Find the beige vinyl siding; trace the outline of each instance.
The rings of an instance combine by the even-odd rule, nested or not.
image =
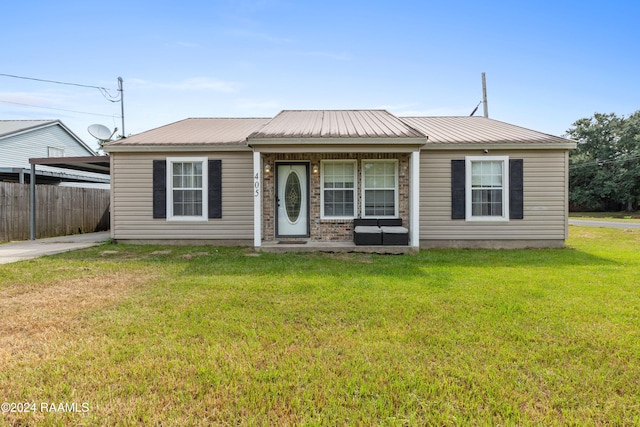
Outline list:
[[[253,240],[253,173],[252,152],[189,153],[188,156],[199,156],[222,160],[222,218],[196,222],[184,221],[171,221],[153,218],[152,195],[152,182],[153,160],[163,160],[169,157],[178,157],[178,153],[113,153],[111,157],[112,179],[112,238],[124,240],[151,240],[155,239],[168,240]]]
[[[567,173],[566,150],[537,150],[509,151],[491,150],[491,155],[505,155],[512,159],[523,158],[524,192],[524,219],[505,222],[472,222],[451,219],[451,159],[464,159],[466,155],[482,155],[481,152],[424,150],[421,154],[420,175],[420,240],[562,240],[566,239],[567,223],[567,189],[565,177]]]

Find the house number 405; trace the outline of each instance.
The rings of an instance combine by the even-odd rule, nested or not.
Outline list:
[[[260,194],[260,180],[259,173],[256,173],[254,177],[254,197],[258,197]]]

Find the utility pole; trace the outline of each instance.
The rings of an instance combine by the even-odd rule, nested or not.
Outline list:
[[[123,85],[123,81],[122,77],[118,77],[118,90],[120,93],[121,112],[122,128],[122,137],[124,138],[126,137],[125,128],[124,104],[123,98],[124,96]],[[486,106],[485,108],[485,117],[486,115]]]
[[[486,81],[486,77],[485,72],[482,72],[482,83],[483,101],[483,105],[484,117],[488,119],[488,109],[487,100]]]

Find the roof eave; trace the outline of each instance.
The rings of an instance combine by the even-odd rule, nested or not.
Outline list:
[[[391,146],[406,145],[413,145],[422,146],[426,144],[429,138],[422,136],[420,137],[328,137],[299,137],[277,138],[248,138],[248,145],[252,146],[271,145],[269,146],[281,145],[285,146],[292,145],[312,146],[333,145],[387,145]]]
[[[104,145],[103,150],[108,153],[124,153],[147,152],[191,152],[214,151],[252,151],[246,144],[237,143],[233,144],[216,144],[212,143],[198,144],[190,144],[180,143],[178,144],[142,144],[120,145]]]
[[[460,150],[479,149],[514,150],[542,149],[547,150],[551,149],[564,150],[568,150],[575,149],[578,144],[574,142],[569,141],[560,143],[556,142],[479,142],[449,143],[432,143],[424,145],[422,150]]]

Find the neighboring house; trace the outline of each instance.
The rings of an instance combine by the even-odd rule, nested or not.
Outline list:
[[[66,158],[96,156],[95,152],[59,120],[0,120],[0,181],[20,182],[29,182],[30,167],[29,158]],[[110,179],[101,174],[75,171],[39,165],[36,169],[36,183],[60,184],[79,183],[99,183],[108,184]]]
[[[414,248],[447,247],[563,247],[568,228],[568,151],[576,146],[573,141],[481,117],[422,117],[400,118],[382,110],[283,111],[274,118],[227,119],[221,118],[187,119],[107,144],[104,148],[111,156],[111,234],[116,241],[167,241],[249,245],[262,248],[284,241],[329,242],[353,242],[354,218],[400,218],[409,232],[409,245]]]

